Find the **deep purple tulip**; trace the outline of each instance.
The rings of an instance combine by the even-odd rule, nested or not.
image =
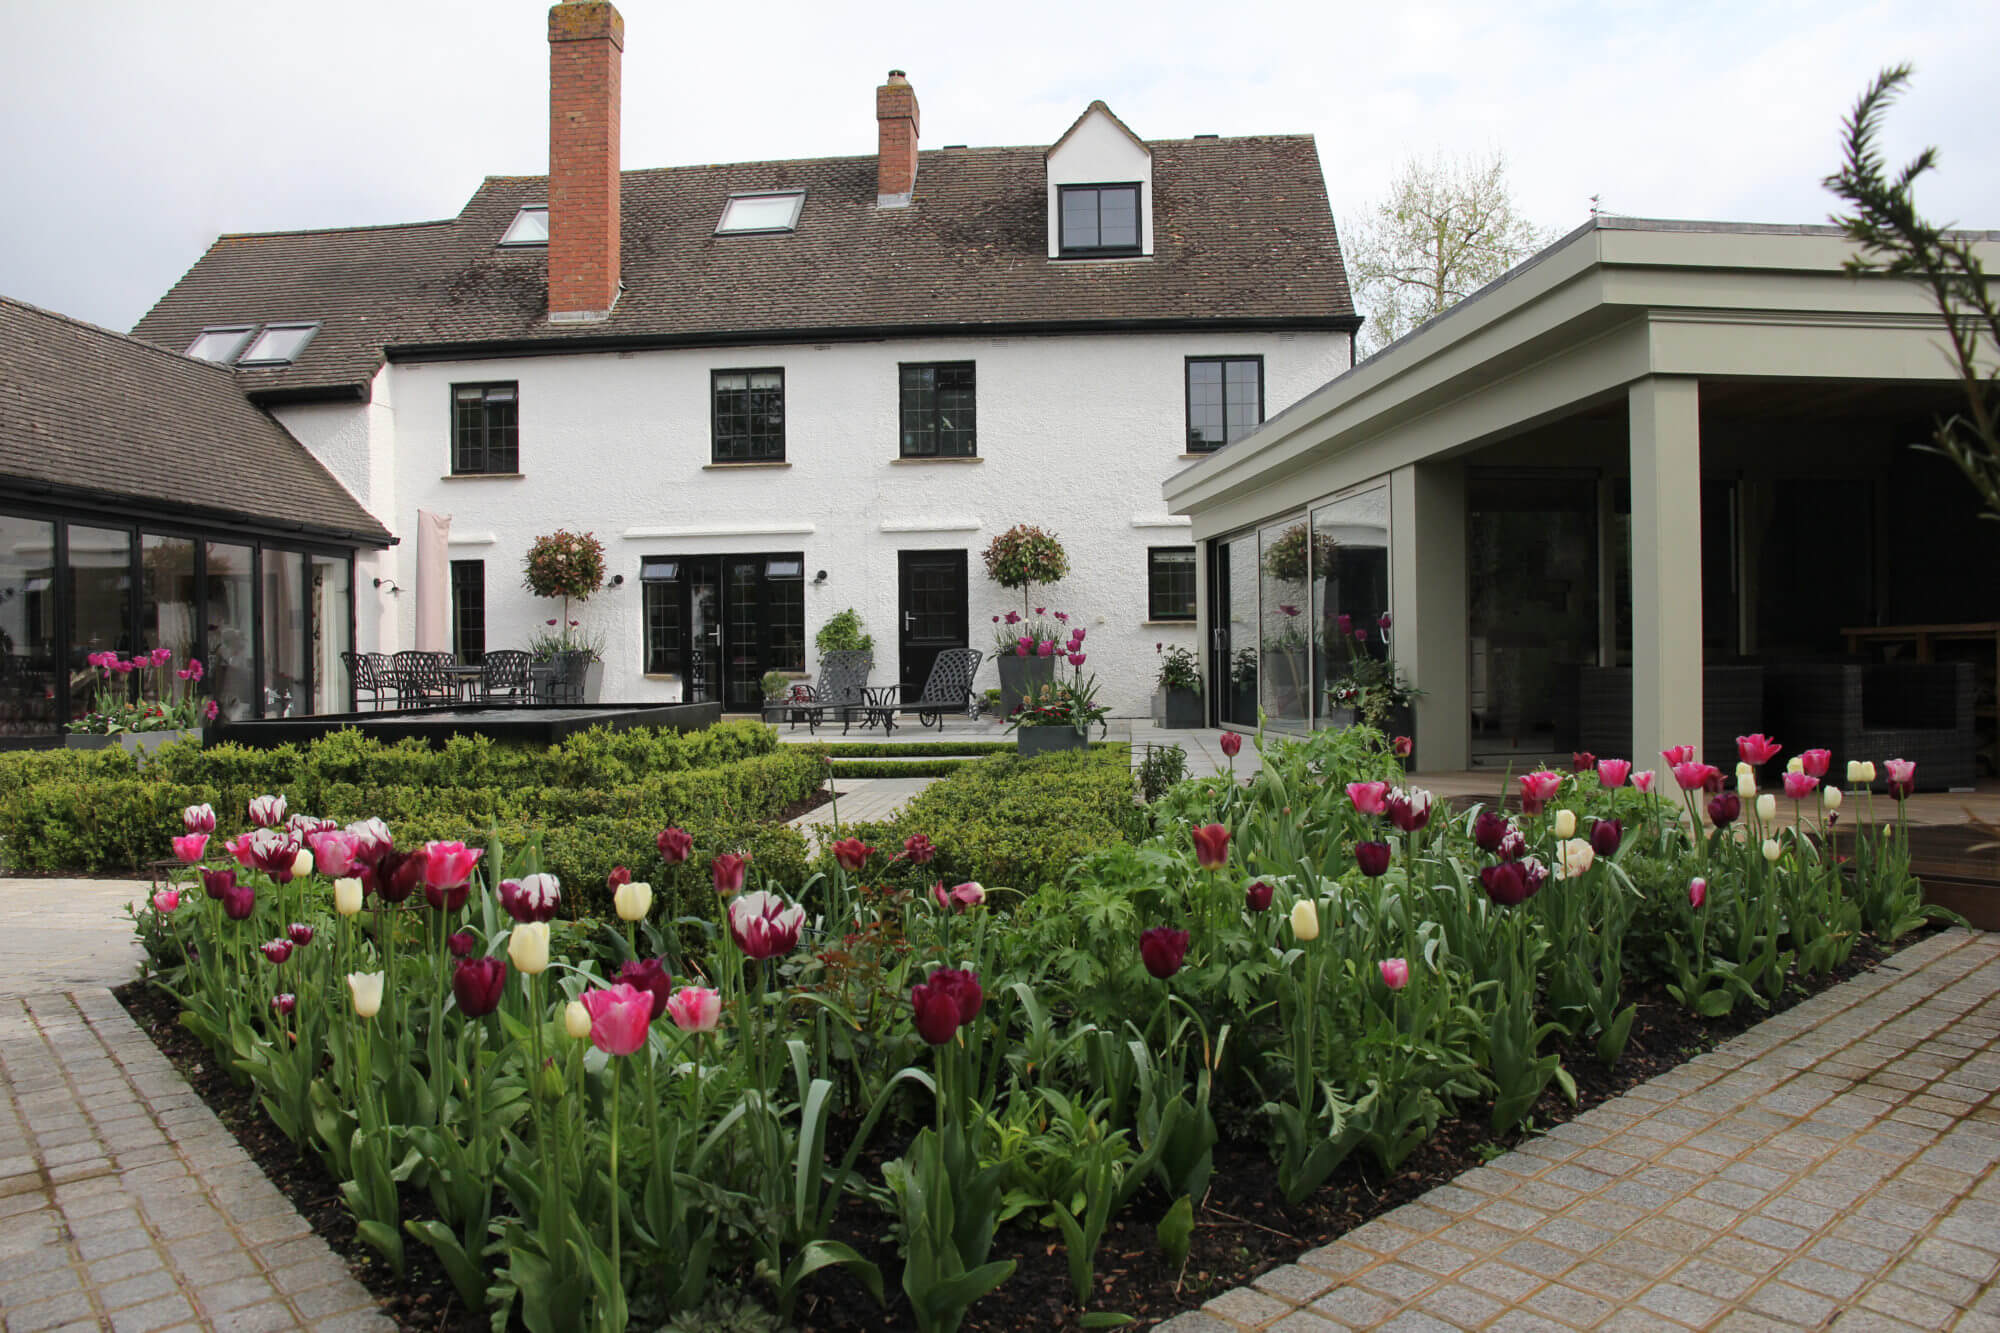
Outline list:
[[[209,898],[216,901],[221,901],[227,891],[234,887],[237,881],[237,871],[234,867],[218,870],[202,869],[201,874],[204,890]]]
[[[1726,827],[1740,816],[1741,804],[1739,796],[1734,791],[1726,791],[1711,797],[1707,804],[1708,814],[1713,825],[1718,828]]]
[[[1190,940],[1189,932],[1164,926],[1157,926],[1141,932],[1139,943],[1142,960],[1148,972],[1157,979],[1167,980],[1181,969]]]
[[[1483,811],[1473,820],[1472,833],[1476,845],[1482,850],[1490,854],[1497,853],[1507,834],[1512,831],[1512,822],[1506,816],[1494,811]]]
[[[423,884],[427,858],[422,851],[402,851],[393,849],[382,854],[374,865],[363,875],[364,889],[373,893],[386,903],[395,904],[403,902]]]
[[[1389,843],[1380,841],[1358,842],[1355,847],[1356,860],[1365,876],[1378,877],[1386,873],[1391,861],[1392,851]]]
[[[1590,843],[1595,854],[1601,857],[1614,856],[1622,842],[1622,824],[1616,819],[1598,819],[1593,822],[1590,834]]]
[[[1482,886],[1495,904],[1502,906],[1517,906],[1532,895],[1525,861],[1510,861],[1482,868],[1480,875]]]
[[[452,957],[463,959],[471,955],[474,944],[474,937],[471,931],[460,931],[447,936],[447,945]]]
[[[482,1018],[497,1009],[504,992],[507,969],[506,962],[496,957],[465,958],[455,965],[451,983],[454,996],[461,1012],[468,1018]]]
[[[1268,910],[1273,898],[1273,887],[1264,881],[1255,881],[1246,888],[1246,905],[1251,912],[1261,913]]]
[[[256,897],[254,889],[247,885],[233,883],[223,891],[220,898],[225,914],[232,920],[240,921],[249,918],[254,913]]]
[[[673,991],[672,979],[664,965],[663,959],[628,960],[614,977],[614,984],[621,983],[629,984],[635,989],[649,995],[651,1002],[651,1021],[658,1021]]]

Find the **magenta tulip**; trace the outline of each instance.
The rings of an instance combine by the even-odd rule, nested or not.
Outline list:
[[[180,902],[180,893],[171,887],[154,892],[151,901],[155,911],[163,915],[169,915],[178,909]]]
[[[255,907],[255,891],[251,886],[233,883],[222,892],[221,900],[224,912],[230,919],[239,921],[247,919],[253,914]]]
[[[460,931],[448,935],[446,941],[449,953],[455,958],[464,959],[471,955],[475,942],[475,938],[471,931]]]
[[[1373,878],[1385,874],[1391,862],[1392,850],[1387,842],[1377,841],[1357,842],[1355,849],[1357,863],[1364,875]]]
[[[684,987],[667,1000],[667,1013],[676,1027],[684,1031],[705,1032],[714,1030],[718,1024],[721,1008],[721,997],[716,990],[699,987]]]
[[[1596,819],[1591,826],[1589,841],[1595,855],[1603,857],[1612,857],[1618,850],[1622,841],[1622,825],[1620,821],[1612,819]]]
[[[1907,798],[1914,793],[1914,781],[1915,763],[1900,758],[1884,760],[1883,771],[1888,793],[1899,800]]]
[[[1079,668],[1084,665],[1087,659],[1087,655],[1080,652],[1073,652],[1068,655],[1067,660],[1071,666]]]
[[[1384,812],[1391,824],[1401,832],[1412,833],[1425,827],[1429,823],[1434,801],[1432,793],[1419,787],[1393,791],[1384,801]]]
[[[1697,877],[1690,880],[1688,888],[1688,896],[1691,907],[1698,910],[1705,904],[1708,887],[1705,879]]]
[[[1830,750],[1820,748],[1802,750],[1799,755],[1802,771],[1811,776],[1824,779],[1830,769],[1832,757]]]
[[[615,977],[614,982],[626,984],[651,996],[651,1021],[657,1021],[665,1009],[673,990],[671,977],[660,958],[626,961]]]
[[[1169,979],[1181,969],[1190,940],[1189,932],[1158,925],[1142,932],[1138,941],[1142,960],[1148,972],[1155,978],[1161,980]]]
[[[1222,731],[1218,743],[1225,757],[1232,759],[1238,755],[1243,744],[1241,734],[1233,731]]]
[[[288,925],[286,932],[287,937],[293,945],[302,948],[310,945],[314,937],[315,932],[312,926],[306,923],[294,922]]]
[[[1782,747],[1778,742],[1760,733],[1737,737],[1737,744],[1740,760],[1756,767],[1768,762],[1779,754]]]
[[[1603,759],[1596,765],[1601,786],[1608,788],[1615,788],[1623,786],[1631,772],[1632,766],[1630,760],[1614,759]]]
[[[559,911],[562,898],[559,879],[550,873],[525,875],[518,880],[503,880],[498,891],[500,905],[514,921],[522,923],[546,922],[554,919]]]
[[[469,848],[459,841],[433,841],[426,844],[424,851],[425,860],[424,877],[426,896],[434,906],[444,910],[455,910],[463,904],[469,891],[469,880],[475,866],[483,854],[483,849]]]
[[[667,827],[656,836],[656,844],[663,861],[670,866],[685,862],[691,854],[693,846],[692,835],[677,827]]]
[[[1562,783],[1562,775],[1551,770],[1541,770],[1521,776],[1517,779],[1521,789],[1521,802],[1524,813],[1531,815],[1540,814],[1550,800],[1555,799]]]
[[[716,892],[725,895],[737,892],[743,888],[745,880],[745,868],[752,857],[748,853],[717,853],[711,860],[711,877]]]
[[[1264,881],[1255,881],[1246,888],[1246,905],[1249,911],[1256,913],[1262,913],[1270,908],[1273,898],[1273,887]]]
[[[912,864],[921,866],[929,863],[936,856],[936,847],[926,835],[920,833],[911,835],[904,841],[904,855]]]
[[[316,872],[329,878],[347,877],[357,865],[357,840],[347,833],[338,831],[323,831],[307,835],[306,844],[313,852]]]
[[[215,812],[209,804],[204,804],[186,806],[182,812],[184,831],[189,834],[211,834],[215,831],[216,823]]]
[[[615,1057],[633,1054],[645,1045],[652,1014],[652,997],[628,984],[620,983],[611,987],[588,990],[579,998],[591,1020],[590,1039],[597,1048]]]
[[[857,838],[852,837],[834,842],[831,848],[840,867],[849,873],[857,873],[862,870],[874,849]]]
[[[1572,773],[1579,774],[1588,772],[1595,768],[1597,763],[1596,756],[1589,752],[1573,752],[1572,759]]]
[[[456,964],[451,981],[452,991],[462,1014],[469,1018],[481,1018],[497,1010],[504,992],[507,970],[506,962],[496,957],[465,958]]]
[[[1498,851],[1502,841],[1513,828],[1512,822],[1504,815],[1494,811],[1481,811],[1473,820],[1471,832],[1476,845],[1482,850],[1490,854]]]
[[[1052,656],[1057,646],[1056,641],[1052,639],[1040,642],[1037,649],[1038,656],[1046,658]]]
[[[1705,789],[1712,779],[1719,777],[1719,770],[1708,764],[1687,761],[1673,766],[1673,773],[1677,783],[1684,792]]]
[[[1199,867],[1210,870],[1219,869],[1227,862],[1230,837],[1230,830],[1222,824],[1210,824],[1192,829],[1192,837]]]
[[[204,833],[196,833],[172,837],[170,841],[177,858],[185,863],[196,863],[203,859],[209,835]]]
[[[259,948],[268,961],[275,965],[281,965],[289,959],[295,949],[290,939],[276,938],[262,943]]]
[[[1384,985],[1390,990],[1395,991],[1403,989],[1409,981],[1409,966],[1405,959],[1399,957],[1381,960],[1378,965]]]
[[[1661,751],[1662,760],[1669,769],[1685,763],[1693,762],[1696,754],[1696,748],[1690,744],[1681,744]]]
[[[1786,772],[1783,777],[1783,786],[1786,797],[1795,801],[1802,801],[1811,795],[1820,785],[1820,779],[1805,772]]]
[[[1343,613],[1336,616],[1336,624],[1339,634],[1344,637],[1352,633],[1353,629],[1353,620],[1351,614]]]
[[[1386,809],[1386,800],[1392,785],[1384,781],[1348,782],[1346,789],[1351,805],[1356,812],[1366,815],[1383,815]]]
[[[739,895],[728,904],[728,919],[732,938],[746,956],[755,959],[765,959],[789,952],[796,946],[804,918],[804,908],[788,904],[776,894],[760,890]]]

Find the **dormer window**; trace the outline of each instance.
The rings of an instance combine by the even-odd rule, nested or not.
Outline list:
[[[1136,183],[1119,184],[1066,185],[1059,188],[1061,252],[1064,256],[1085,255],[1128,255],[1141,253],[1140,185]]]
[[[502,246],[545,246],[549,240],[548,209],[543,205],[522,206],[498,244]]]
[[[794,231],[802,208],[804,191],[733,195],[728,199],[716,229],[716,234],[780,233]]]
[[[284,365],[293,362],[315,334],[319,326],[317,322],[268,324],[238,361],[238,365]]]
[[[204,329],[186,349],[186,355],[223,364],[232,364],[248,340],[255,326],[217,326]]]

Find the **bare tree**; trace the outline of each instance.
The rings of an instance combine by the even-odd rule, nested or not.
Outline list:
[[[1405,161],[1386,196],[1348,229],[1348,262],[1357,300],[1368,320],[1362,335],[1364,352],[1373,353],[1479,289],[1554,239],[1556,233],[1535,226],[1517,213],[1508,191],[1504,156],[1496,150],[1489,158],[1435,156]]]
[[[1931,444],[1917,446],[1949,457],[1983,497],[1985,519],[2000,519],[2000,368],[1994,360],[2000,345],[2000,306],[1973,246],[1976,238],[1924,220],[1916,211],[1912,189],[1917,178],[1937,165],[1937,149],[1929,146],[1890,177],[1876,145],[1884,114],[1908,81],[1910,66],[1900,65],[1880,73],[1843,123],[1843,162],[1840,171],[1824,179],[1825,186],[1851,206],[1854,212],[1833,218],[1862,249],[1846,263],[1850,273],[1881,272],[1907,277],[1926,288],[1942,316],[1965,397],[1966,409],[1936,423]]]

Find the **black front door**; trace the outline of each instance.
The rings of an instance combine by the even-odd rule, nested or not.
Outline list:
[[[905,703],[918,699],[940,651],[968,646],[967,552],[960,550],[937,551],[903,551],[899,553],[899,649],[900,683]]]
[[[1209,698],[1216,725],[1257,726],[1258,662],[1255,623],[1258,601],[1256,535],[1252,533],[1210,543],[1211,559],[1209,589],[1210,627]]]

